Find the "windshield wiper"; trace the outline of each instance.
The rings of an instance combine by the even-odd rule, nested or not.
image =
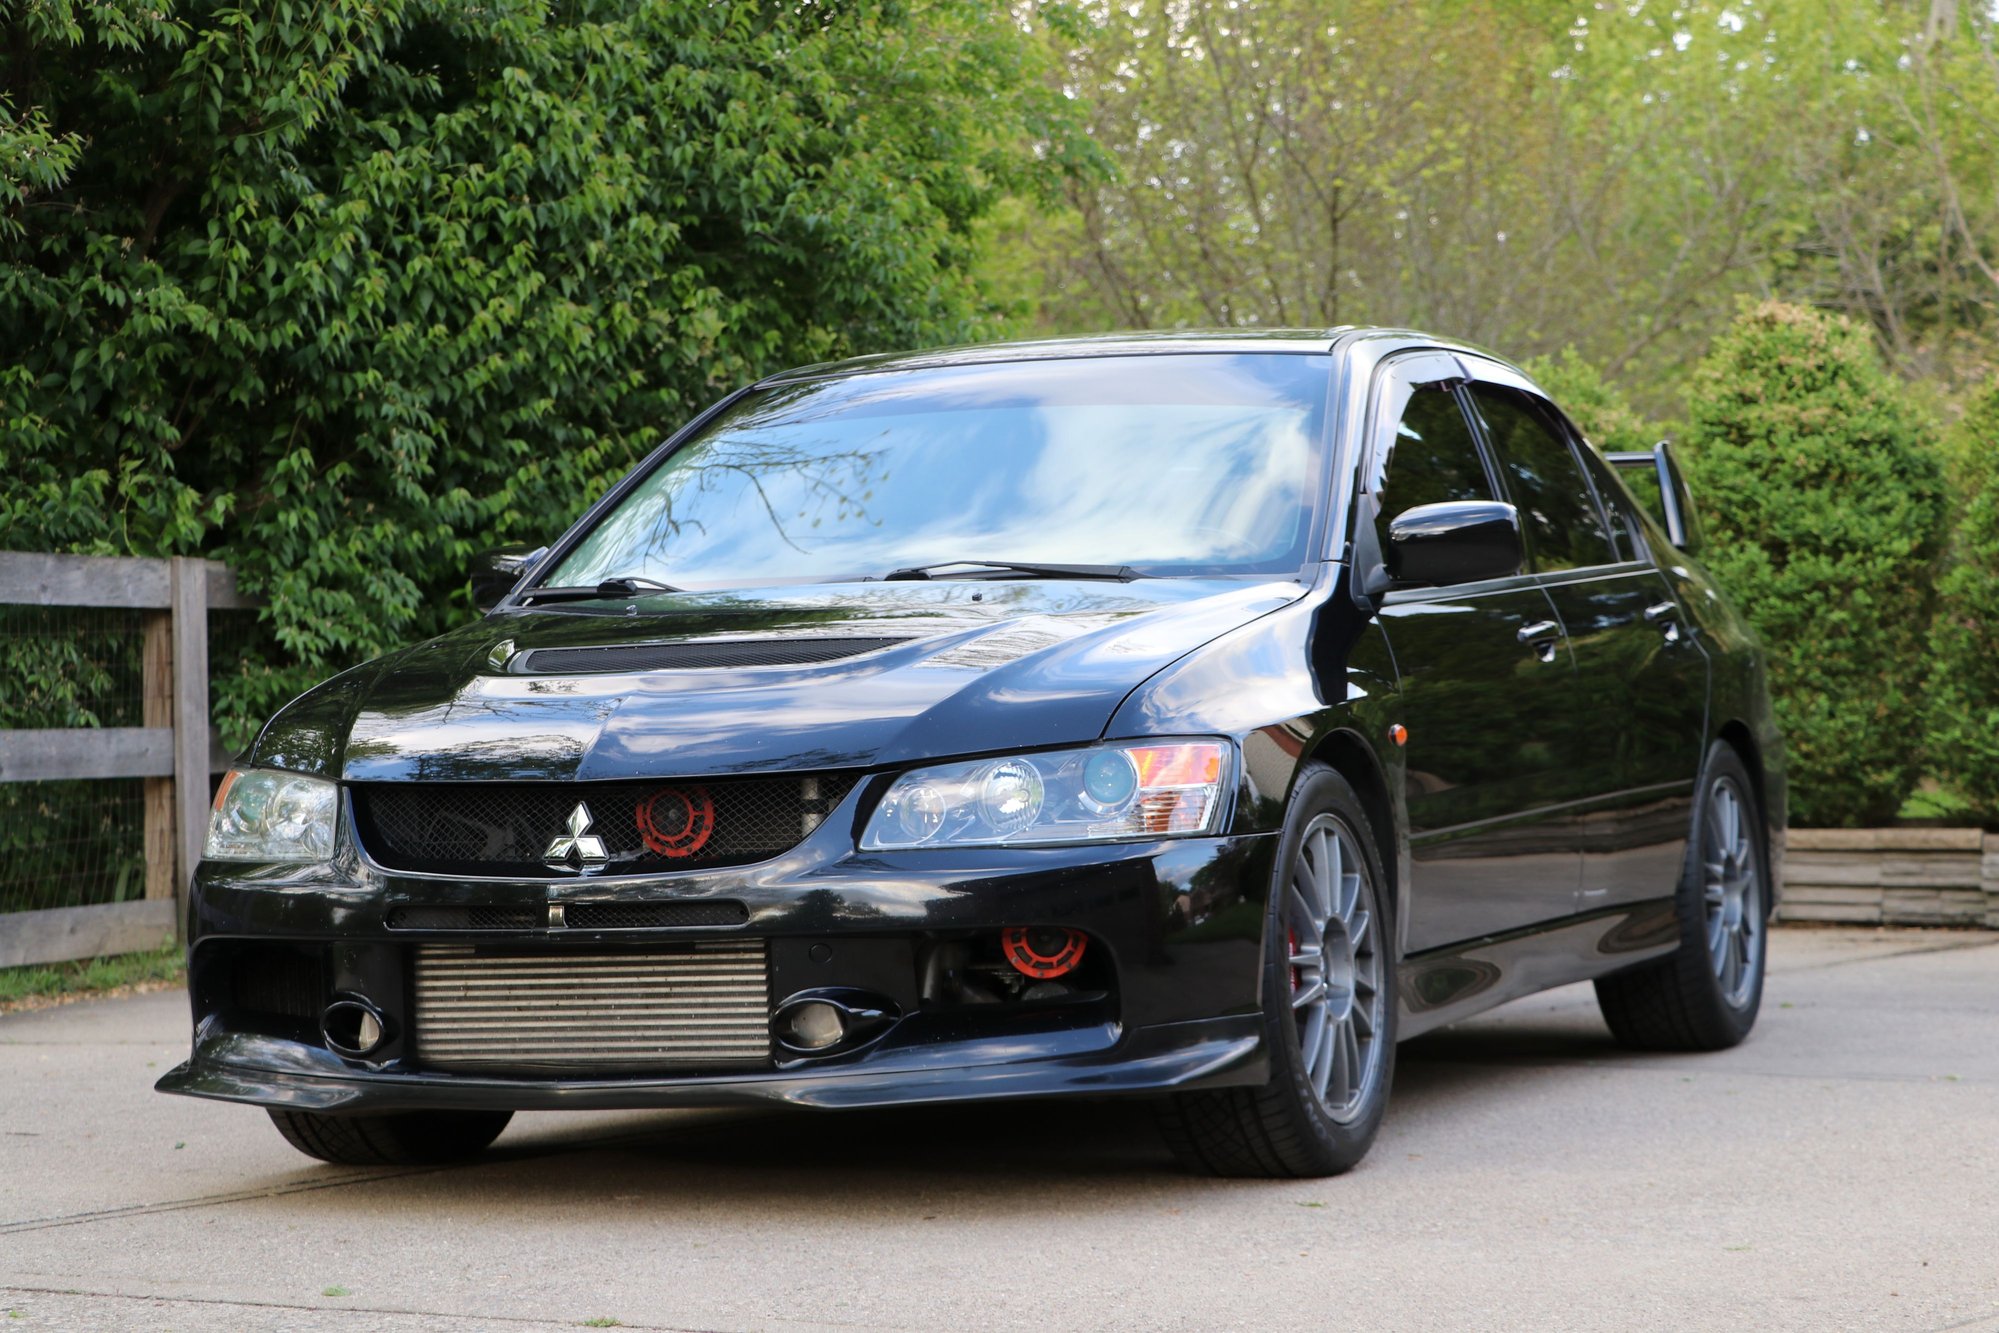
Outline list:
[[[652,579],[633,576],[620,576],[604,580],[594,585],[533,588],[522,594],[524,600],[556,602],[605,598],[627,598],[635,596],[641,591],[656,592],[680,592],[685,590]]]
[[[974,577],[982,573],[1014,574],[1035,578],[1059,578],[1127,581],[1148,577],[1127,565],[1079,564],[1049,564],[977,560],[958,560],[896,569],[883,576],[883,581],[919,581],[952,576],[941,572],[962,570]]]

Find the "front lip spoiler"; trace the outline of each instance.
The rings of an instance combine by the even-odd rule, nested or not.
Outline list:
[[[774,1103],[826,1109],[932,1104],[978,1099],[1066,1095],[1101,1095],[1263,1083],[1268,1074],[1260,1015],[1248,1014],[1137,1028],[1113,1051],[995,1064],[889,1071],[845,1070],[801,1075],[790,1071],[726,1077],[596,1080],[533,1080],[421,1074],[322,1076],[194,1057],[164,1075],[155,1086],[161,1092],[307,1112],[350,1113],[424,1109],[551,1110],[731,1107]]]

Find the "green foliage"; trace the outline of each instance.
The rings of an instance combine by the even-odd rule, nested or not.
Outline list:
[[[1650,450],[1666,432],[1632,407],[1622,393],[1570,345],[1554,356],[1541,356],[1524,363],[1523,368],[1564,410],[1597,448],[1606,452]]]
[[[554,537],[591,498],[698,408],[751,377],[791,363],[986,336],[995,319],[974,272],[977,221],[1005,196],[1032,196],[1088,152],[1066,128],[1064,101],[1038,73],[1039,46],[973,0],[802,5],[414,0],[331,0],[313,5],[21,0],[0,7],[11,62],[0,144],[0,548],[223,556],[267,602],[268,647],[221,690],[232,736],[311,680],[469,615],[463,567],[478,547]]]
[[[1919,778],[1926,645],[1944,512],[1941,467],[1926,445],[1927,424],[1882,365],[1866,332],[1849,322],[1773,301],[1745,309],[1699,367],[1691,392],[1687,466],[1707,526],[1707,562],[1768,645],[1775,706],[1790,749],[1793,815],[1801,825],[1854,825],[1891,821]]]
[[[1989,826],[1999,826],[1999,380],[1977,395],[1949,437],[1950,481],[1957,514],[1949,566],[1940,584],[1936,622],[1932,637],[1929,750],[1933,772],[1968,801],[1974,816]]]
[[[1038,0],[1074,19],[1050,30],[1096,141],[1117,170],[1108,178],[1079,177],[1062,206],[999,224],[995,274],[1049,332],[1093,332],[1111,326],[1387,324],[1431,329],[1523,356],[1574,345],[1647,412],[1676,412],[1689,368],[1730,319],[1738,293],[1775,293],[1865,321],[1899,373],[1955,390],[1999,363],[1999,306],[1990,299],[1999,252],[1998,17],[1990,5],[1789,0],[1413,5],[1385,0],[1267,0],[1229,5],[1140,0],[1080,7]]]

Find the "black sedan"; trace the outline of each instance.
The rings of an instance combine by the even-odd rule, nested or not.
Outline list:
[[[1605,460],[1525,374],[1484,352],[1407,331],[1127,337],[992,346],[813,367],[772,377],[718,403],[649,457],[554,544],[505,570],[483,620],[334,677],[273,717],[219,793],[189,921],[194,1050],[161,1090],[263,1105],[292,1144],[330,1162],[432,1161],[480,1151],[518,1110],[780,1103],[829,1109],[1019,1096],[1151,1094],[1171,1146],[1195,1169],[1251,1176],[1342,1172],[1365,1154],[1387,1107],[1397,1041],[1539,989],[1592,978],[1612,1032],[1635,1048],[1714,1049],[1741,1041],[1757,1016],[1786,787],[1758,644],[1697,563],[1693,514],[1667,451]]]

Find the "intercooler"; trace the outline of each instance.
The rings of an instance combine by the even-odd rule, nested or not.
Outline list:
[[[770,1055],[768,982],[765,945],[761,939],[707,942],[616,953],[506,952],[473,946],[425,945],[415,951],[413,1023],[417,1059],[428,1068],[622,1073],[658,1069],[732,1069],[768,1063]]]

